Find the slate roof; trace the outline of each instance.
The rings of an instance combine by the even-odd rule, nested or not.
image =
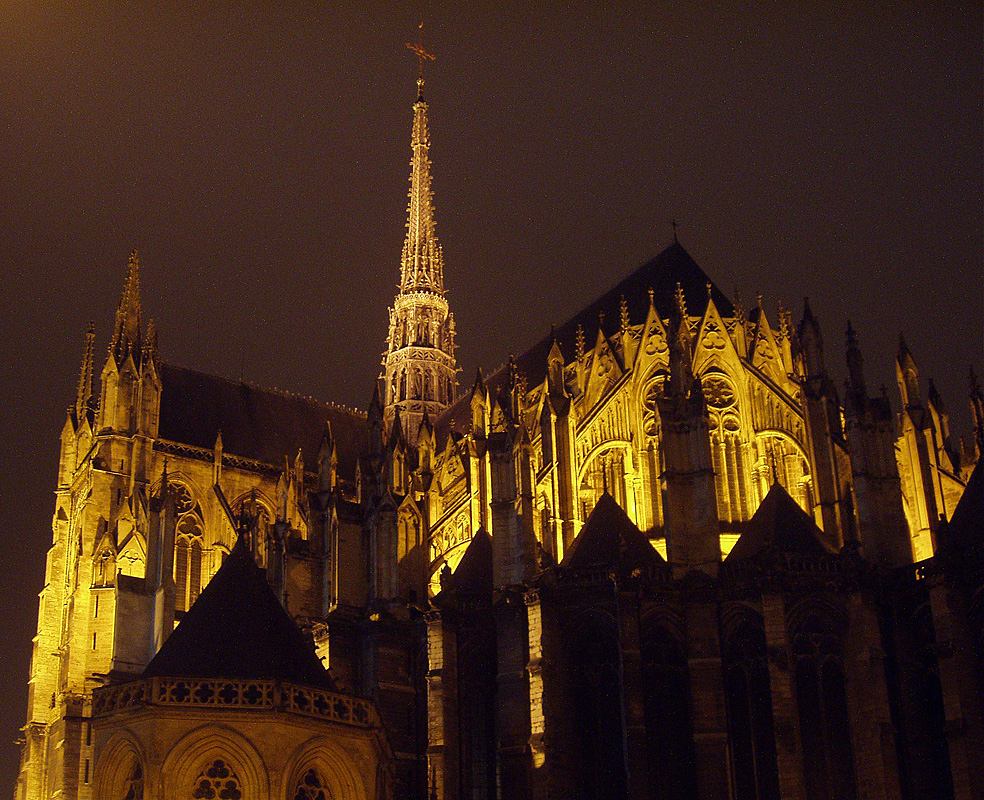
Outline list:
[[[781,484],[776,482],[772,486],[727,557],[725,562],[735,562],[752,557],[769,548],[784,553],[819,556],[828,555],[834,552],[823,542],[823,534],[812,519],[793,499]]]
[[[546,376],[547,358],[555,337],[567,364],[575,360],[578,325],[583,328],[586,346],[590,348],[595,343],[599,327],[599,313],[604,313],[604,334],[609,337],[619,332],[621,324],[621,298],[625,296],[631,325],[641,325],[646,321],[649,309],[649,289],[653,288],[653,303],[661,318],[666,319],[676,314],[676,285],[681,284],[689,316],[699,316],[706,312],[708,295],[707,284],[711,282],[711,295],[718,310],[723,317],[734,316],[734,306],[730,300],[710,279],[679,242],[675,241],[660,253],[621,281],[610,290],[576,314],[515,359],[516,365],[531,387],[541,383]],[[450,429],[465,433],[470,423],[470,390],[440,416],[436,424],[438,447],[442,446]],[[493,396],[507,377],[505,368],[501,368],[486,378],[486,387]]]
[[[273,679],[325,689],[333,688],[331,680],[312,647],[278,600],[241,538],[228,557],[143,673],[145,677],[219,678],[256,680]]]
[[[612,496],[606,492],[601,496],[578,535],[571,544],[559,566],[572,569],[581,569],[617,566],[621,569],[650,568],[664,561],[645,536],[633,523]]]
[[[307,470],[314,470],[326,422],[330,423],[338,454],[339,474],[350,479],[354,477],[357,458],[367,437],[367,422],[364,415],[342,408],[323,405],[312,399],[263,389],[165,363],[161,369],[162,386],[159,435],[163,439],[212,450],[221,429],[224,452],[280,467],[286,458],[292,463],[300,448]]]
[[[482,528],[478,528],[453,573],[451,579],[451,587],[460,593],[480,597],[491,597],[493,586],[493,553],[491,536]]]

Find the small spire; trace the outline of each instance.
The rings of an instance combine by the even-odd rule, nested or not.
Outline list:
[[[624,294],[622,294],[620,301],[620,317],[621,329],[623,333],[629,328],[630,323],[628,305]]]
[[[80,371],[75,409],[76,413],[76,420],[80,422],[85,414],[92,406],[93,353],[95,334],[94,323],[90,321],[88,325],[82,365]]]
[[[673,240],[674,244],[678,244],[678,223],[674,217],[670,222],[672,230]]]
[[[585,339],[583,327],[579,322],[576,331],[576,354],[578,361],[583,360],[585,352]]]
[[[682,319],[686,320],[688,314],[685,296],[680,282],[676,282],[675,298],[678,311]]]
[[[134,249],[129,257],[123,294],[117,309],[113,335],[110,349],[118,364],[125,360],[128,353],[132,353],[136,361],[140,356],[140,339],[141,301],[139,275],[139,253]]]

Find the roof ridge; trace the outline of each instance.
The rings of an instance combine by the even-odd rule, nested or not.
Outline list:
[[[168,361],[164,361],[165,366],[182,370],[222,381],[233,386],[246,386],[257,391],[287,399],[298,400],[323,408],[346,412],[361,418],[367,418],[367,413],[329,400],[322,400],[310,395],[306,395],[277,387],[263,386],[252,381],[244,379],[235,380],[225,376],[184,366]]]

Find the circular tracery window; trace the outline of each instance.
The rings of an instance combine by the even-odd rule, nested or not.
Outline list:
[[[703,386],[707,405],[712,408],[722,409],[727,408],[733,405],[735,401],[735,394],[730,382],[721,377],[711,375],[703,378]]]

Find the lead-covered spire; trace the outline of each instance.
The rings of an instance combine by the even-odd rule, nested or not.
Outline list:
[[[407,234],[402,253],[400,290],[403,294],[428,290],[443,295],[443,253],[435,232],[434,213],[429,154],[429,135],[426,103],[423,98],[424,79],[420,77],[417,81],[418,95],[413,107],[414,113],[412,132],[412,155],[408,211]]]

